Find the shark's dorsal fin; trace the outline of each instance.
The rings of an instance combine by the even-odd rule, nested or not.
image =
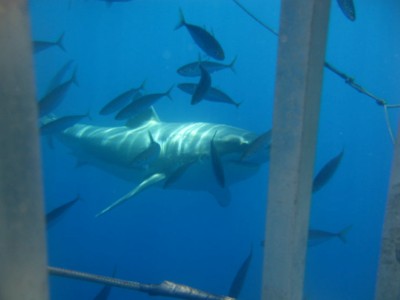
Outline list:
[[[150,122],[160,122],[160,120],[158,116],[153,107],[150,107],[150,108],[143,112],[128,120],[126,124],[124,125],[130,128],[136,128],[142,126],[147,123]]]

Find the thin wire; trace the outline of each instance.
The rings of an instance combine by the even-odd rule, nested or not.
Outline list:
[[[237,0],[233,0],[233,2],[237,5],[249,16],[266,29],[276,36],[278,36],[278,35],[277,31],[276,31],[269,26],[265,23],[260,20],[260,19],[256,17],[245,7]]]
[[[400,104],[388,104],[387,101],[377,96],[370,92],[365,88],[356,82],[354,78],[341,71],[335,67],[331,64],[325,61],[324,66],[329,70],[337,75],[343,79],[345,83],[360,93],[361,93],[374,100],[378,105],[383,107],[384,111],[387,129],[389,133],[391,139],[394,145],[394,137],[393,132],[391,127],[388,109],[395,108],[400,108]],[[278,33],[269,26],[256,17],[245,7],[237,0],[233,0],[234,3],[242,9],[245,13],[262,26],[266,29],[273,34],[278,37]]]

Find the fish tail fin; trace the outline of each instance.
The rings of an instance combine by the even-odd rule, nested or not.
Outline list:
[[[167,96],[172,102],[173,100],[173,98],[171,96],[171,92],[174,87],[174,83],[165,93],[166,98]]]
[[[178,23],[175,27],[174,30],[177,30],[182,27],[186,25],[186,23],[182,9],[180,7],[179,12],[179,16],[180,18]]]
[[[66,50],[63,43],[64,41],[65,32],[63,32],[58,39],[57,38],[56,44],[62,51],[66,52]]]
[[[348,232],[352,229],[353,226],[351,225],[349,226],[348,226],[343,229],[339,232],[338,232],[337,236],[342,242],[346,244],[347,242],[347,236]]]
[[[236,73],[235,65],[237,60],[237,56],[236,55],[232,61],[228,66],[234,74],[235,73]]]
[[[236,108],[239,108],[240,106],[243,102],[239,102],[235,103]]]

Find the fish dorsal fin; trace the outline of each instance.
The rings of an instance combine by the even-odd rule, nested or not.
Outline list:
[[[150,122],[160,122],[160,120],[158,116],[153,107],[150,107],[150,108],[143,112],[128,120],[125,125],[126,126],[130,128],[136,128],[142,126],[147,123]]]

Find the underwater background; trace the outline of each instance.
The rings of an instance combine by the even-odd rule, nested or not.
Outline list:
[[[161,120],[167,122],[207,122],[227,124],[260,134],[271,128],[274,96],[274,82],[278,39],[248,16],[232,0],[138,0],[110,3],[98,0],[73,0],[67,1],[29,0],[33,40],[55,40],[63,33],[63,49],[55,46],[35,54],[35,66],[38,100],[46,94],[49,83],[60,68],[72,59],[77,69],[78,86],[72,86],[60,106],[53,112],[57,115],[85,114],[89,111],[91,119],[82,122],[107,126],[122,125],[111,117],[98,115],[99,110],[116,95],[146,80],[146,92],[163,92],[173,85],[184,82],[197,83],[198,79],[181,77],[176,71],[181,65],[198,60],[201,51],[185,28],[173,30],[179,21],[179,8],[183,11],[186,21],[205,28],[215,36],[225,51],[225,63],[229,64],[237,57],[233,71],[228,69],[212,74],[213,84],[242,104],[238,107],[205,101],[191,106],[189,96],[176,88],[171,91],[172,101],[164,97],[154,106]],[[147,283],[157,283],[166,280],[189,285],[216,294],[226,295],[237,271],[252,248],[253,255],[245,283],[239,299],[260,299],[262,260],[268,174],[268,163],[263,165],[257,175],[231,186],[232,202],[227,208],[221,208],[210,194],[201,192],[149,189],[102,217],[94,218],[98,212],[136,186],[88,165],[77,167],[76,159],[64,145],[55,141],[53,148],[42,138],[42,157],[46,211],[50,211],[80,195],[81,199],[47,229],[48,265],[109,276],[116,270],[116,277]],[[313,195],[310,227],[336,233],[352,224],[345,243],[335,237],[308,249],[305,288],[305,299],[373,299],[382,227],[393,147],[386,125],[383,109],[371,99],[349,87],[342,79],[325,68],[316,162],[315,169],[319,169],[330,159],[344,149],[344,155],[338,170],[327,185]],[[348,74],[368,90],[392,104],[399,104],[400,50],[400,3],[395,0],[377,1],[355,1],[357,17],[353,23],[343,15],[336,2],[332,1],[326,61]],[[95,299],[102,285],[63,278],[50,277],[51,299]],[[243,5],[271,27],[278,30],[280,1],[242,0]],[[113,288],[108,299],[159,299],[139,292]],[[396,134],[399,109],[389,109],[390,123]]]

